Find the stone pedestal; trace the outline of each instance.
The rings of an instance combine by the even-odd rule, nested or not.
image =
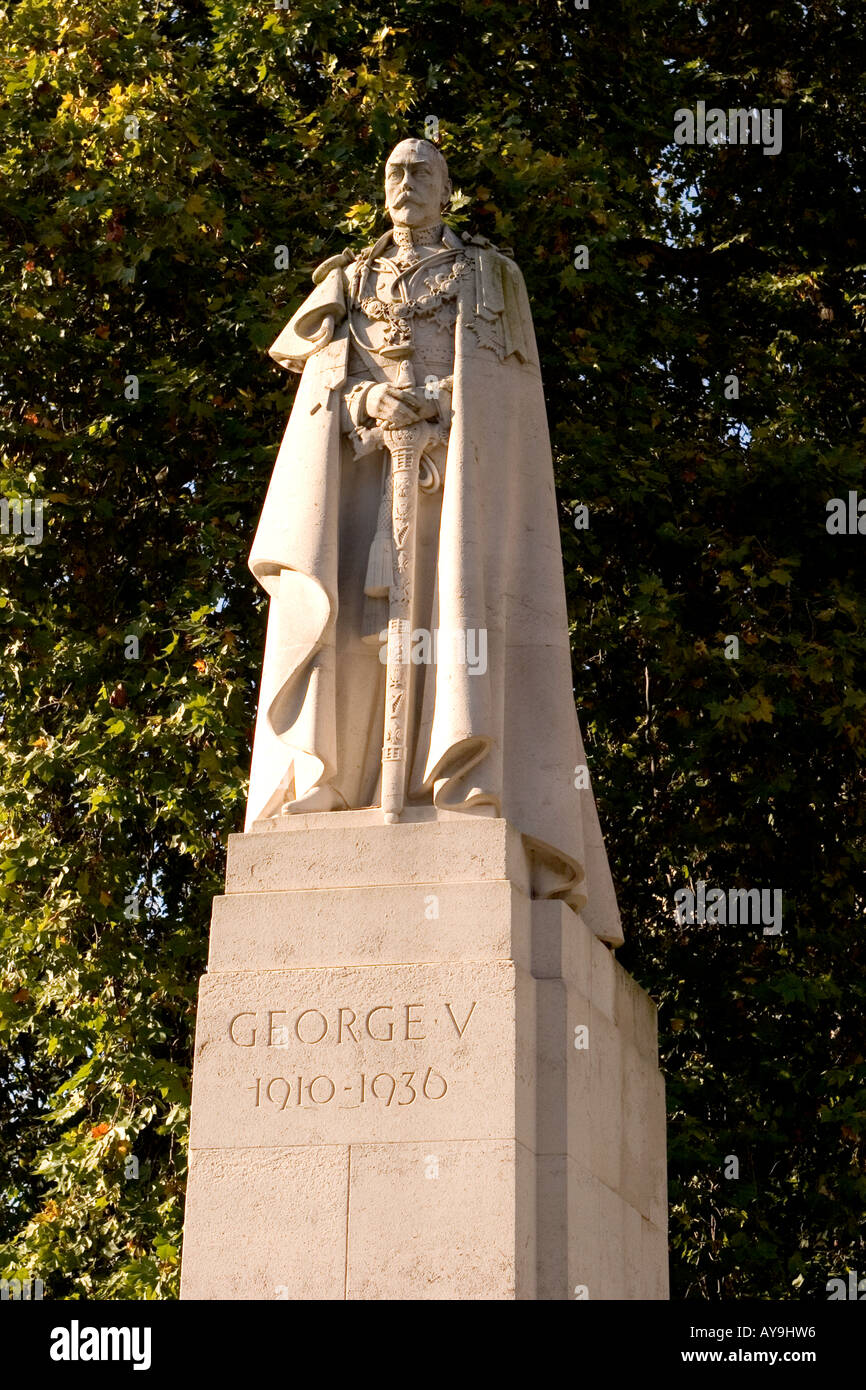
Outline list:
[[[183,1299],[662,1299],[667,1297],[664,1087],[657,1065],[655,1007],[576,914],[559,902],[531,899],[531,868],[520,834],[501,819],[454,815],[390,826],[374,811],[291,817],[230,837],[225,896],[215,899],[208,973],[201,981],[195,1052],[190,1157],[183,1256]]]

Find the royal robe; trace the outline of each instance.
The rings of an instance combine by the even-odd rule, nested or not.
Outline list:
[[[598,936],[616,946],[623,938],[592,789],[585,782],[585,758],[575,706],[558,518],[549,435],[534,331],[523,278],[513,260],[480,240],[464,244],[448,229],[444,240],[468,263],[456,296],[450,430],[440,492],[429,524],[434,558],[421,609],[441,632],[486,633],[487,671],[472,670],[453,641],[442,644],[435,662],[419,666],[407,809],[427,804],[444,811],[503,816],[522,833],[533,863],[535,895],[560,898],[579,911]],[[314,290],[269,350],[277,363],[302,375],[249,558],[252,572],[271,597],[246,823],[280,814],[282,802],[340,774],[338,746],[381,749],[383,705],[352,709],[358,728],[338,724],[338,690],[361,649],[358,564],[345,557],[366,555],[375,528],[382,469],[357,456],[344,427],[350,360],[353,275],[358,269],[346,255],[320,269]]]

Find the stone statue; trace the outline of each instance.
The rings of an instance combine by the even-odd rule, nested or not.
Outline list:
[[[441,220],[452,190],[445,159],[436,146],[409,138],[392,150],[385,169],[385,201],[393,228],[357,256],[347,251],[316,268],[314,289],[269,350],[274,360],[302,376],[249,558],[252,572],[271,597],[246,823],[300,813],[380,808],[387,821],[460,813],[504,817],[522,833],[535,867],[535,895],[558,897],[580,911],[599,936],[616,945],[623,939],[575,712],[553,469],[537,350],[524,280],[513,260],[481,237],[459,237]]]

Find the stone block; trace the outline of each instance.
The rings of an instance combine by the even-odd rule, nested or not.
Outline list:
[[[594,946],[602,944],[594,937],[592,932],[582,917],[574,913],[569,908],[564,908],[562,924],[563,934],[562,957],[562,975],[570,987],[575,990],[582,996],[589,999],[591,994],[591,972]]]
[[[567,1167],[568,1181],[567,1209],[568,1277],[566,1296],[569,1300],[594,1301],[601,1297],[600,1277],[603,1245],[609,1234],[601,1228],[600,1184],[580,1165],[569,1159]]]
[[[249,1300],[298,1299],[343,1299],[345,1292],[345,1237],[348,1184],[348,1150],[344,1146],[316,1148],[225,1148],[191,1151],[187,1188],[181,1297],[185,1299]]]
[[[584,1285],[591,1300],[667,1296],[664,1084],[655,1059],[655,1007],[578,915],[557,900],[531,900],[529,858],[518,833],[499,818],[411,816],[394,827],[367,811],[298,816],[230,839],[226,894],[214,902],[209,972],[201,984],[196,1040],[182,1295],[185,1299],[572,1300]]]
[[[637,993],[633,995],[635,1031],[634,1035],[636,1045],[643,1056],[650,1060],[653,1066],[657,1066],[658,1052],[658,1009],[652,998],[644,991],[638,988]]]
[[[563,929],[565,914],[571,910],[558,900],[535,900],[532,904],[532,972],[535,977],[541,979],[553,978],[558,980],[562,975]]]
[[[202,979],[196,1035],[191,1140],[194,1148],[342,1144],[372,1141],[404,1143],[434,1135],[442,1139],[514,1138],[535,1150],[535,1002],[531,979],[508,961],[463,964],[360,967],[214,974]]]
[[[588,996],[591,986],[591,942],[592,934],[583,919],[564,903],[555,900],[537,900],[532,903],[532,973],[538,978],[562,978]]]
[[[650,1094],[647,1115],[647,1128],[645,1138],[645,1147],[647,1166],[647,1179],[649,1190],[649,1218],[656,1227],[667,1232],[667,1217],[666,1104],[664,1075],[652,1065],[646,1073],[646,1084]]]
[[[535,1156],[521,1145],[503,1141],[456,1143],[436,1139],[418,1143],[352,1145],[348,1211],[347,1299],[401,1301],[410,1289],[414,1300],[507,1300],[536,1298],[535,1199]]]
[[[643,1055],[655,1064],[657,1057],[657,1007],[651,998],[618,962],[614,960],[614,1018],[624,1038],[632,1042]]]
[[[595,1262],[595,1286],[590,1286],[590,1299],[594,1301],[620,1300],[627,1297],[627,1280],[624,1244],[625,1234],[625,1204],[619,1194],[603,1182],[593,1179],[597,1195],[599,1236]]]
[[[571,1298],[569,1286],[569,1161],[564,1153],[538,1154],[536,1161],[537,1187],[536,1197],[537,1283],[536,1299],[540,1301],[562,1301]]]
[[[642,1241],[641,1245],[642,1255],[643,1296],[646,1300],[663,1301],[669,1299],[669,1260],[667,1228],[662,1229],[650,1222],[642,1220],[641,1227]]]
[[[208,971],[212,972],[274,970],[329,966],[361,966],[382,964],[510,959],[527,972],[530,966],[530,899],[506,879],[480,882],[396,885],[273,892],[234,893],[214,898]]]
[[[370,823],[342,827],[338,811],[327,816],[334,826],[310,828],[293,826],[293,817],[284,818],[288,825],[279,833],[229,835],[227,858],[226,893],[259,892],[420,884],[439,885],[508,878],[528,896],[530,889],[530,870],[520,834],[503,819],[477,817],[390,825]]]
[[[591,1009],[589,1060],[590,1064],[591,1168],[593,1174],[611,1190],[619,1191],[621,1178],[623,1066],[621,1039],[614,1024],[593,1005]]]
[[[590,933],[591,973],[590,995],[592,1003],[611,1023],[615,1023],[615,984],[617,964],[611,950]]]
[[[621,1297],[628,1300],[641,1300],[644,1296],[642,1230],[643,1218],[628,1201],[621,1197],[620,1202],[622,1218],[623,1291]]]
[[[655,1092],[654,1076],[645,1060],[631,1043],[625,1043],[623,1048],[622,1137],[620,1188],[623,1198],[649,1220],[652,1200],[652,1176],[650,1164],[649,1139],[650,1110]]]

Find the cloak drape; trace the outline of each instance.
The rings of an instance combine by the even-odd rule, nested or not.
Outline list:
[[[470,245],[460,248],[476,271],[463,282],[458,300],[451,427],[443,482],[434,613],[440,633],[487,631],[487,672],[472,672],[452,642],[441,642],[436,663],[418,668],[425,686],[409,789],[410,800],[434,789],[436,807],[457,811],[490,806],[520,830],[533,859],[536,895],[563,898],[605,940],[617,946],[623,937],[592,789],[575,787],[576,771],[585,761],[573,694],[566,604],[550,442],[531,315],[522,276],[512,261],[492,248]],[[250,554],[250,568],[271,599],[246,822],[276,814],[288,788],[297,795],[336,772],[335,682],[340,679],[336,632],[342,470],[357,466],[341,430],[341,390],[346,380],[349,345],[343,265],[329,270],[270,350],[276,361],[303,374]]]

